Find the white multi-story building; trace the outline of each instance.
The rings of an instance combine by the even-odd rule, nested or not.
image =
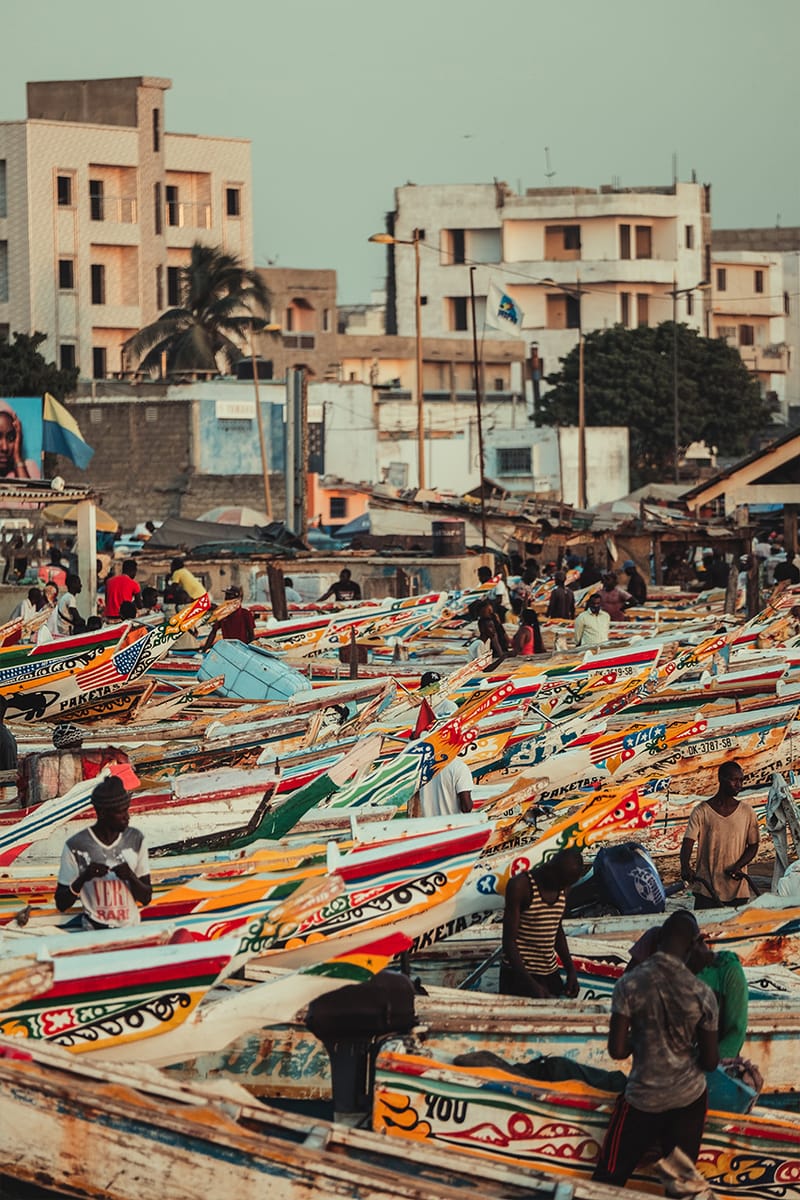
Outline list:
[[[787,344],[784,275],[782,257],[778,254],[770,254],[744,250],[713,251],[711,335],[721,337],[738,350],[745,366],[757,379],[764,394],[771,394],[777,405],[776,415],[783,419],[787,414],[786,381],[790,355]]]
[[[619,324],[631,327],[658,323],[673,318],[673,291],[677,289],[677,319],[705,332],[708,293],[695,290],[710,274],[710,189],[693,182],[664,187],[625,189],[612,187],[531,189],[519,195],[502,183],[467,185],[403,186],[395,190],[395,210],[388,218],[388,232],[401,243],[388,245],[387,331],[411,336],[415,327],[415,236],[419,237],[422,332],[427,337],[471,337],[469,266],[475,265],[476,322],[480,336],[499,336],[484,323],[487,289],[492,282],[510,294],[524,311],[523,337],[537,344],[545,373],[552,373],[577,340],[580,327],[585,333]]]
[[[0,122],[0,333],[44,331],[49,338],[44,352],[64,367],[78,366],[83,377],[103,378],[124,370],[121,343],[178,300],[178,274],[196,240],[219,246],[252,265],[252,213],[250,141],[164,132],[164,97],[172,82],[166,79],[138,78],[31,83],[27,84],[27,120]]]

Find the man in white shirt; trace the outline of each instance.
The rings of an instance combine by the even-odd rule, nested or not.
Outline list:
[[[67,839],[63,850],[55,895],[55,903],[60,912],[65,912],[80,898],[83,908],[83,923],[86,928],[113,928],[137,925],[140,921],[138,905],[148,905],[152,896],[148,857],[143,835],[129,824],[130,795],[117,775],[110,775],[99,782],[92,791],[91,801],[97,815],[96,823]]]
[[[47,622],[49,630],[52,634],[59,636],[67,636],[80,632],[83,622],[77,609],[77,596],[82,590],[82,583],[80,577],[74,574],[68,574],[66,581],[66,592],[60,597]]]
[[[470,770],[463,758],[456,756],[427,783],[422,786],[419,792],[420,810],[421,816],[443,816],[471,812],[473,808],[471,792],[473,782]]]
[[[596,591],[589,598],[587,608],[581,611],[575,620],[574,629],[575,642],[578,647],[592,646],[601,644],[608,640],[610,627],[610,615],[601,609],[601,600],[599,595]]]

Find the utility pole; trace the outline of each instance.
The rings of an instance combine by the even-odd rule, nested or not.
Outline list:
[[[476,402],[477,424],[479,455],[480,501],[482,550],[485,554],[487,538],[486,534],[485,489],[484,485],[485,473],[485,466],[482,421],[482,402],[481,379],[476,320],[476,302],[474,282],[475,265],[469,267],[473,350],[474,387]]]

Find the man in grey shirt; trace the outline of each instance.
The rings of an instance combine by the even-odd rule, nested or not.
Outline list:
[[[665,1156],[677,1146],[695,1162],[701,1143],[707,1105],[706,1071],[714,1070],[718,1062],[718,1006],[712,990],[685,966],[699,936],[694,916],[686,910],[678,910],[663,924],[658,951],[619,980],[614,989],[608,1043],[609,1055],[617,1060],[633,1055],[633,1063],[624,1094],[617,1099],[593,1179],[623,1187],[647,1151],[656,1145]]]

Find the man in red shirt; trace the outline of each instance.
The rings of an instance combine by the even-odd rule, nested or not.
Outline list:
[[[224,639],[237,640],[249,645],[255,638],[255,622],[252,612],[241,605],[242,589],[237,586],[231,586],[224,593],[225,600],[239,600],[239,605],[229,615],[214,623],[202,648],[203,653],[211,647],[219,632]]]
[[[137,562],[133,559],[129,559],[122,565],[122,573],[118,575],[111,575],[107,578],[105,586],[105,603],[104,614],[107,621],[117,623],[120,619],[120,605],[126,601],[134,602],[138,608],[141,601],[141,588],[135,578],[137,571]]]

